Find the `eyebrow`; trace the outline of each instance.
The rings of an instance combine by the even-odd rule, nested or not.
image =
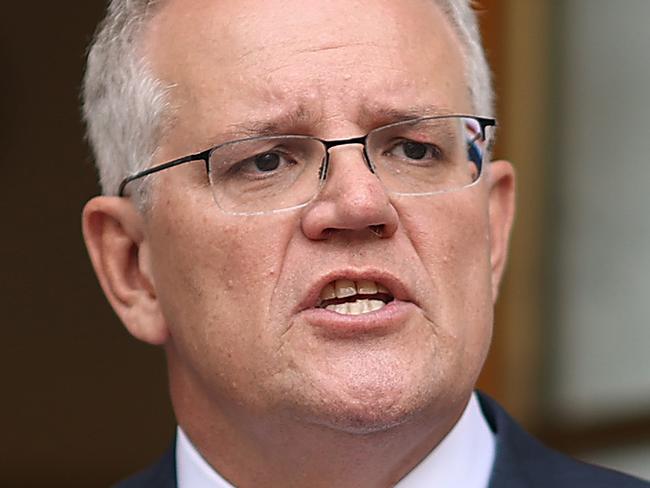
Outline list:
[[[425,104],[423,105],[415,105],[398,108],[385,105],[363,106],[360,112],[360,119],[365,127],[373,128],[379,126],[426,116],[449,115],[454,112],[445,107],[433,104]]]
[[[277,116],[266,120],[250,120],[228,125],[227,132],[229,138],[242,138],[262,136],[270,136],[282,134],[296,134],[313,135],[314,128],[321,124],[323,119],[322,113],[313,110],[304,105],[300,105],[294,110],[288,111]],[[404,108],[398,108],[385,105],[374,104],[370,107],[365,105],[361,107],[359,115],[359,125],[365,129],[370,130],[379,126],[425,116],[448,115],[454,112],[442,106],[430,104],[409,106]]]
[[[278,116],[265,120],[250,120],[243,122],[228,125],[228,130],[232,135],[242,137],[263,136],[276,135],[286,133],[293,133],[306,131],[320,124],[322,120],[322,114],[306,107],[305,105],[300,105],[294,110],[288,111],[283,113]]]

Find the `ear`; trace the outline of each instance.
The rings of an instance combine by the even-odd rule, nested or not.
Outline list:
[[[142,341],[156,345],[165,344],[169,334],[157,297],[155,286],[151,271],[150,253],[144,230],[144,218],[131,201],[123,198],[102,196],[91,199],[84,207],[82,221],[84,239],[94,268],[104,292],[113,308],[131,334]]]
[[[488,199],[490,226],[490,243],[493,301],[497,299],[499,287],[507,259],[510,233],[513,223],[515,208],[515,178],[513,166],[508,161],[494,161],[489,164],[488,177],[489,194]]]

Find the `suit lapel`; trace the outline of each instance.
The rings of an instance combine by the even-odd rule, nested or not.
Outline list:
[[[145,470],[113,486],[113,488],[177,488],[176,466],[175,455],[175,447],[176,443],[174,439],[171,446],[159,460],[158,462]]]
[[[489,488],[509,488],[534,486],[534,482],[523,468],[524,464],[522,457],[526,457],[538,448],[538,443],[521,429],[497,403],[485,394],[478,392],[479,401],[482,411],[496,438],[496,452],[494,464],[490,480]]]

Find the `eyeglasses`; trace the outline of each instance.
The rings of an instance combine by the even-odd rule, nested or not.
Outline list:
[[[307,205],[319,192],[326,182],[330,161],[330,150],[340,145],[362,144],[365,166],[377,176],[389,194],[410,196],[429,195],[459,190],[475,183],[481,175],[486,156],[490,148],[490,138],[486,136],[486,128],[497,125],[494,119],[462,115],[443,115],[415,118],[379,127],[360,137],[338,140],[324,140],[304,135],[279,135],[252,137],[223,143],[207,150],[152,167],[125,178],[119,186],[118,195],[123,196],[127,184],[150,174],[193,161],[204,161],[215,202],[224,213],[239,215],[251,215],[271,213],[293,209]]]

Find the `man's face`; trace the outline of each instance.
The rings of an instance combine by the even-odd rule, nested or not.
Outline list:
[[[331,151],[329,179],[317,199],[305,208],[281,213],[249,217],[226,215],[214,204],[202,162],[158,173],[153,184],[153,205],[146,218],[143,247],[169,337],[167,346],[174,400],[257,414],[284,416],[354,432],[382,430],[416,415],[438,413],[441,406],[461,405],[472,389],[484,359],[491,334],[493,291],[499,272],[491,266],[490,176],[485,174],[480,184],[457,192],[425,197],[389,196],[364,164],[360,147],[351,144]],[[250,134],[241,127],[272,126],[277,133],[313,135],[325,139],[349,138],[394,121],[395,112],[473,114],[460,46],[449,24],[431,1],[351,0],[316,1],[254,0],[169,0],[155,17],[146,37],[147,53],[157,75],[171,85],[175,122],[165,136],[155,162],[161,162]],[[394,301],[376,312],[352,316],[317,308],[323,289],[353,281],[357,290],[374,284],[387,288]],[[371,230],[382,227],[381,237]]]

